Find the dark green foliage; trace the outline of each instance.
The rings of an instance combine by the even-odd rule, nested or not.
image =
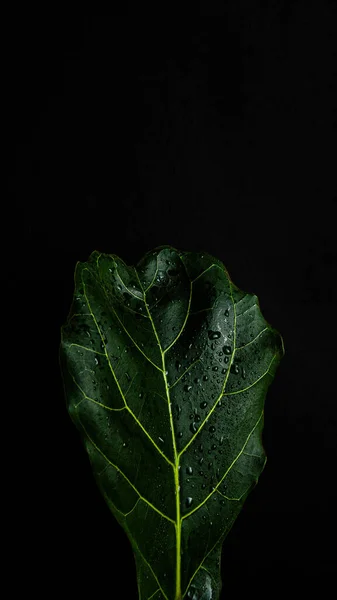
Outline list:
[[[218,599],[221,587],[220,560],[222,543],[264,467],[266,458],[261,439],[265,396],[284,351],[281,337],[262,317],[256,296],[242,292],[232,283],[222,262],[207,254],[179,252],[171,247],[162,247],[147,254],[136,267],[128,267],[119,257],[94,252],[87,263],[77,263],[74,298],[67,322],[62,329],[60,357],[69,413],[81,433],[98,484],[111,510],[128,535],[136,557],[139,594],[142,600]]]

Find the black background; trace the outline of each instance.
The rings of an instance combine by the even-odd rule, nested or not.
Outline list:
[[[241,598],[250,592],[269,599],[271,590],[304,595],[316,585],[322,594],[336,572],[335,536],[337,411],[334,385],[336,353],[336,64],[337,13],[332,2],[233,2],[201,10],[192,19],[134,16],[45,20],[43,27],[32,22],[17,24],[10,30],[5,74],[8,174],[10,255],[17,260],[5,261],[19,326],[29,332],[30,344],[26,351],[27,377],[18,410],[24,430],[18,512],[23,520],[18,555],[28,589],[43,589],[39,573],[53,584],[56,593],[66,589],[75,594],[108,593],[113,597],[137,598],[134,561],[126,536],[115,522],[99,493],[77,433],[66,412],[58,364],[60,328],[70,308],[75,262],[86,260],[94,249],[117,254],[132,265],[156,245],[169,244],[182,250],[204,250],[221,259],[238,287],[257,294],[265,318],[283,334],[286,353],[266,400],[264,442],[269,462],[224,545],[222,562],[223,598],[232,593]],[[115,591],[118,584],[125,586],[122,594]]]

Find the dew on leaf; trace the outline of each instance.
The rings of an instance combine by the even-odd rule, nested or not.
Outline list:
[[[202,403],[201,401],[200,408],[202,408],[202,409],[206,408],[207,404],[207,403],[208,402],[204,401]]]
[[[226,309],[224,313],[225,315],[225,317],[229,317],[229,309]]]
[[[215,366],[211,369],[216,372],[217,370],[218,372],[218,366]]]
[[[188,508],[192,505],[193,499],[192,497],[187,497],[186,502],[186,507]]]
[[[223,348],[223,352],[228,355],[231,354],[231,347],[229,345],[225,345]]]
[[[208,376],[206,375],[204,375],[203,378],[204,381],[207,381],[208,380]]]
[[[190,475],[193,473],[193,468],[190,466],[189,465],[186,469],[186,473]]]
[[[209,428],[209,432],[212,433],[213,433],[217,430],[216,429],[214,426],[210,426]]]
[[[188,392],[192,389],[192,385],[185,385],[184,387],[184,391],[187,392]]]

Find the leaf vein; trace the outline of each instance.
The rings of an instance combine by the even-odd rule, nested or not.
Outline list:
[[[218,489],[218,488],[227,476],[243,452],[250,438],[260,421],[263,415],[264,411],[262,410],[260,415],[257,421],[252,429],[248,435],[240,451],[234,459],[219,482],[217,484],[212,491],[205,499],[205,500],[189,512],[182,517],[182,520],[188,517],[195,512],[201,508]]]
[[[124,473],[120,468],[111,461],[108,458],[102,451],[95,443],[92,439],[88,433],[81,420],[79,416],[78,418],[80,423],[88,439],[93,446],[101,455],[105,459],[107,463],[113,467],[120,473],[130,486],[137,494],[142,501],[149,507],[153,509],[156,512],[163,518],[167,520],[175,525],[175,521],[163,513],[154,505],[142,495],[136,487]]]
[[[112,366],[107,350],[103,335],[93,312],[88,298],[86,293],[86,289],[84,281],[82,280],[85,298],[92,317],[99,333],[100,337],[101,337],[109,367],[117,386],[126,408],[135,421],[145,434],[148,438],[152,444],[168,463],[173,466],[173,464],[164,453],[158,446],[150,435],[141,423],[136,417],[128,405],[115,372]]]

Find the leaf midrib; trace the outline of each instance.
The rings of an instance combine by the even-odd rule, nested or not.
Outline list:
[[[176,518],[175,522],[176,542],[176,599],[178,600],[181,596],[181,529],[180,500],[179,471],[179,461],[180,457],[177,451],[174,426],[169,388],[167,380],[165,358],[165,353],[175,342],[179,337],[186,324],[191,303],[192,289],[192,284],[190,288],[190,296],[186,316],[181,330],[178,335],[169,347],[164,351],[163,351],[157,331],[148,305],[146,299],[146,293],[143,289],[137,270],[135,269],[136,274],[144,296],[144,301],[147,313],[152,325],[155,337],[156,337],[162,360],[162,368],[166,394],[167,398],[173,448],[174,458],[174,464],[173,466],[174,474],[176,505]]]

